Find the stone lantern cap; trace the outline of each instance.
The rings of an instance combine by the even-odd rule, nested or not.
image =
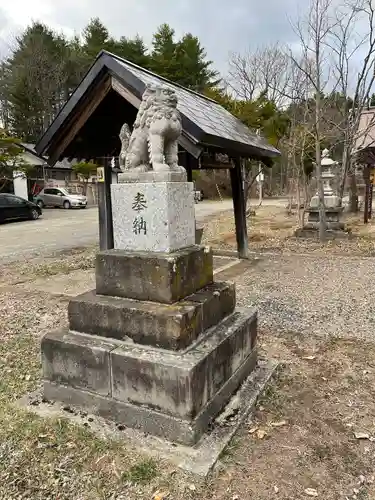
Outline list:
[[[338,162],[333,160],[329,156],[329,151],[328,149],[324,149],[322,152],[322,156],[321,165],[329,167],[327,166],[337,165]]]

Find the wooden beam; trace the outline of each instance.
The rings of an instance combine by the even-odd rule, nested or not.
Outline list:
[[[236,235],[238,254],[239,258],[248,258],[248,240],[246,214],[246,207],[243,186],[242,171],[241,164],[239,159],[234,159],[234,168],[230,169],[231,182],[235,221]]]
[[[54,154],[49,159],[52,164],[56,163],[63,152],[74,139],[79,131],[94,112],[107,94],[111,88],[111,81],[110,77],[105,77],[96,89],[88,94],[83,105],[77,107],[77,110],[69,121],[68,127],[68,131],[61,141],[59,137],[55,140],[59,142]]]
[[[137,97],[129,90],[116,79],[117,78],[112,77],[111,80],[111,86],[113,90],[114,90],[122,97],[131,104],[137,109],[139,109],[141,101],[142,100]]]

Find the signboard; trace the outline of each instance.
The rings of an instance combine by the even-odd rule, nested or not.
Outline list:
[[[260,183],[264,181],[264,173],[261,171],[260,171],[256,178],[256,180],[259,184]]]
[[[104,167],[98,167],[97,170],[97,182],[104,182],[105,178],[104,169]]]

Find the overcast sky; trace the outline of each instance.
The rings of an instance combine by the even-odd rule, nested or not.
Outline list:
[[[40,20],[58,30],[62,30],[69,35],[80,32],[92,17],[99,17],[113,35],[117,37],[123,36],[131,37],[138,33],[149,43],[153,33],[160,24],[167,22],[175,29],[177,36],[190,32],[199,37],[209,56],[214,62],[216,68],[225,74],[229,52],[242,52],[250,46],[254,47],[273,41],[279,41],[293,44],[294,36],[289,19],[296,16],[297,10],[307,4],[309,0],[146,0],[0,0],[0,55],[4,54],[4,48],[11,43],[12,37],[33,20]]]

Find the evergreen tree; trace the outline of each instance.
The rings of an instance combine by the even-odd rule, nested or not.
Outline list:
[[[147,51],[147,48],[142,38],[138,35],[133,39],[127,38],[123,36],[116,44],[114,51],[116,54],[144,68],[149,69],[151,65],[150,57]]]
[[[153,38],[153,46],[151,56],[151,69],[156,73],[175,82],[194,90],[203,92],[206,88],[213,87],[219,83],[217,72],[211,69],[212,61],[206,60],[206,53],[200,43],[198,38],[189,33],[183,36],[181,40],[175,42],[175,31],[167,24],[163,24],[158,29]]]
[[[4,129],[0,129],[0,192],[1,192],[7,181],[13,178],[13,170],[27,170],[27,165],[24,164],[21,155],[22,149],[19,145],[19,140],[13,137]]]
[[[83,50],[86,55],[91,64],[101,50],[107,50],[113,52],[116,48],[116,43],[114,39],[110,37],[108,29],[103,25],[99,18],[92,18],[89,23],[83,30],[83,37],[84,41],[83,46]]]
[[[153,46],[151,56],[151,61],[150,65],[152,70],[159,75],[171,80],[178,82],[179,76],[179,65],[176,59],[176,44],[174,40],[175,31],[167,24],[162,24],[153,37]]]
[[[210,68],[213,64],[211,60],[206,60],[206,53],[200,43],[198,38],[189,33],[188,33],[176,44],[176,59],[180,67],[178,74],[179,83],[187,87],[201,92],[208,88],[216,86],[219,82],[218,73]]]
[[[11,133],[29,142],[36,142],[46,129],[75,89],[101,50],[108,50],[160,75],[195,90],[203,91],[217,83],[217,74],[212,68],[212,62],[206,59],[206,54],[197,37],[189,34],[176,41],[174,31],[167,23],[160,26],[154,35],[152,48],[150,53],[140,35],[133,38],[123,36],[118,40],[114,39],[99,18],[93,18],[83,30],[82,36],[68,40],[62,35],[56,33],[43,23],[33,22],[17,39],[17,45],[11,56],[0,66],[0,116],[4,125],[8,127]]]
[[[17,46],[11,57],[5,63],[5,87],[11,115],[10,125],[13,133],[25,140],[34,141],[42,134],[54,117],[64,101],[66,96],[65,90],[67,82],[66,68],[67,56],[67,43],[64,37],[56,34],[46,26],[37,22],[28,27],[25,31],[17,40]]]

